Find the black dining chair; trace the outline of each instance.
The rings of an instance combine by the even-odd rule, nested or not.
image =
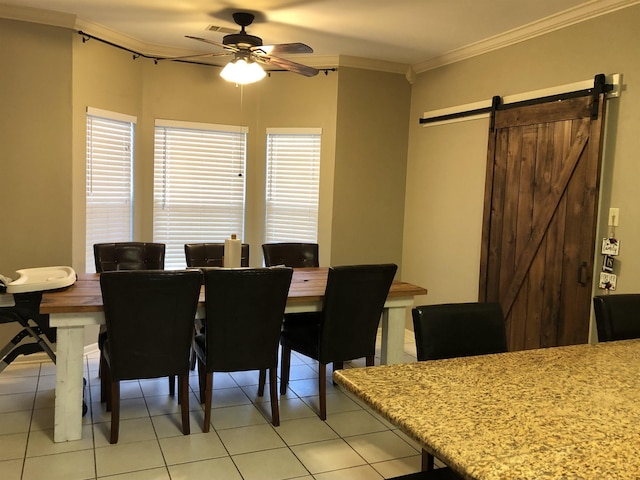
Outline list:
[[[107,243],[98,243],[93,245],[96,274],[109,271],[132,270],[164,270],[165,249],[165,244],[160,243],[142,242],[111,242]],[[107,329],[106,325],[101,325],[99,330],[98,339],[98,346],[100,350],[107,337]],[[171,393],[174,394],[174,381],[170,378],[171,389]],[[98,372],[101,376],[101,367]]]
[[[317,243],[302,243],[289,242],[285,243],[266,243],[262,245],[264,260],[267,267],[282,265],[294,268],[300,268],[319,267],[319,247]],[[291,325],[295,322],[302,322],[315,321],[316,316],[315,313],[301,312],[303,313],[289,313],[284,315],[284,325]]]
[[[417,360],[422,361],[494,353],[502,353],[508,350],[507,345],[505,321],[501,307],[498,303],[482,303],[473,302],[466,303],[431,305],[419,306],[412,309],[412,313],[417,353]]]
[[[376,337],[381,316],[388,293],[397,269],[396,264],[382,264],[333,267],[329,269],[322,311],[315,313],[315,321],[285,323],[281,335],[282,356],[281,365],[281,394],[285,394],[289,380],[291,351],[296,351],[319,362],[319,417],[326,421],[326,364],[333,363],[334,370],[342,367],[344,361],[366,357],[366,366],[374,365]]]
[[[100,279],[108,335],[101,350],[101,399],[107,403],[107,411],[111,411],[111,428],[110,443],[117,443],[119,435],[120,397],[120,380],[157,378],[167,376],[178,376],[179,382],[178,400],[181,405],[183,434],[190,434],[189,415],[189,355],[193,333],[193,321],[197,308],[202,280],[200,271],[115,271],[102,273]]]
[[[412,309],[412,314],[418,361],[434,360],[506,352],[508,351],[505,321],[501,306],[497,303],[470,302],[419,306]],[[424,471],[433,471],[434,459],[433,455],[423,450],[422,455]]]
[[[219,243],[192,243],[184,245],[185,252],[185,256],[187,267],[193,268],[210,267],[224,267],[224,252],[225,242]],[[249,267],[249,244],[243,243],[241,246],[241,267]],[[204,333],[204,328],[206,320],[203,318],[195,320],[195,325],[196,333]],[[191,358],[191,369],[195,370],[196,356],[194,351]]]
[[[599,342],[640,338],[640,294],[617,294],[613,295],[607,295],[595,296],[593,300],[598,338]]]
[[[294,268],[319,267],[319,247],[317,243],[298,243],[290,242],[288,243],[266,243],[262,245],[264,260],[266,266],[276,266],[280,265]]]
[[[160,243],[142,242],[113,242],[111,243],[102,243],[94,244],[94,257],[96,272],[100,273],[105,271],[128,270],[160,270],[164,269],[165,250],[166,250],[165,244]]]
[[[224,249],[224,243],[192,243],[184,245],[186,263],[188,267],[223,267]],[[249,267],[249,244],[243,243],[241,246],[241,267]]]
[[[443,467],[430,470],[413,473],[395,477],[388,479],[389,480],[463,480],[464,477],[459,475],[449,467]]]
[[[269,372],[272,425],[279,426],[279,409],[277,391],[277,368],[280,333],[293,271],[289,268],[257,268],[235,269],[203,268],[205,291],[205,314],[207,321],[205,330],[194,337],[194,348],[198,361],[198,372],[200,384],[200,401],[205,403],[204,412],[204,433],[210,430],[213,377],[213,372],[260,371],[258,396],[263,396],[266,370]]]

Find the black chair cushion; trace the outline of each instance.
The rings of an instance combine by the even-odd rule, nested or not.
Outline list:
[[[389,290],[397,269],[395,263],[381,265],[364,265],[333,267],[329,270],[322,311],[319,316],[319,321],[297,322],[291,325],[285,322],[281,337],[282,345],[319,361],[324,364],[374,356],[377,331],[381,315]]]
[[[184,245],[186,262],[188,267],[223,267],[224,243],[193,243]],[[241,247],[241,267],[249,267],[249,244],[243,243]]]
[[[282,265],[294,268],[317,267],[319,266],[318,244],[314,243],[271,243],[262,245],[265,264],[267,266],[275,266]]]
[[[193,331],[193,323],[196,312],[202,280],[200,271],[153,271],[128,271],[104,272],[100,278],[108,336],[103,345],[103,354],[110,365],[111,379],[116,380],[154,378],[172,375],[189,374],[189,354]]]
[[[194,349],[209,372],[222,372],[255,370],[273,368],[277,365],[278,344],[292,273],[292,268],[259,268],[233,269],[203,268],[206,304],[205,310],[206,322],[206,331],[195,336]]]
[[[159,270],[164,269],[165,245],[160,243],[130,242],[117,242],[115,243],[108,243],[94,244],[94,256],[96,272],[123,270]]]
[[[456,304],[431,305],[415,307],[412,312],[416,342],[418,360],[430,360],[495,353],[507,352],[507,343],[504,318],[500,305],[496,303],[460,303]]]
[[[614,295],[609,295],[595,296],[593,300],[598,334],[598,340],[602,342],[607,341],[620,340],[636,338],[640,338],[640,294],[618,294]]]

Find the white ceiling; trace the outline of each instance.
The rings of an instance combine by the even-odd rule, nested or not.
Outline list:
[[[255,23],[247,28],[248,33],[261,37],[265,44],[296,42],[306,43],[314,49],[315,67],[325,57],[342,55],[412,65],[419,71],[467,56],[480,53],[638,2],[636,0],[306,0],[0,0],[0,16],[11,17],[5,14],[8,5],[15,13],[15,6],[37,8],[73,15],[75,28],[101,38],[109,31],[116,37],[128,39],[142,49],[141,53],[162,56],[190,53],[216,51],[217,47],[186,39],[184,35],[201,36],[221,43],[223,34],[206,30],[209,24],[238,29],[230,14],[238,10],[257,13]]]

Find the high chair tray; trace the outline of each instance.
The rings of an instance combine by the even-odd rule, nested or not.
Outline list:
[[[19,276],[17,279],[9,283],[6,287],[6,293],[19,293],[49,290],[63,288],[74,284],[76,280],[76,272],[70,266],[53,266],[49,267],[41,267],[17,270],[16,272]]]

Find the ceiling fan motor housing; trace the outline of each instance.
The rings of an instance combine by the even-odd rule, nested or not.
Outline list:
[[[251,35],[241,32],[241,33],[225,35],[223,38],[223,44],[243,48],[259,47],[263,45],[262,39],[259,37]]]

